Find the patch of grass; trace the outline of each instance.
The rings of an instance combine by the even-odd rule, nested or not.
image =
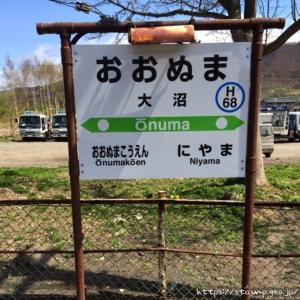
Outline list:
[[[263,240],[265,241],[267,239],[268,235],[270,229],[269,228],[271,224],[270,223],[268,220],[260,220],[256,219],[254,222],[254,227],[253,229],[255,238],[256,238],[259,240]]]
[[[47,198],[43,193],[48,193],[50,194],[55,191],[55,194],[58,190],[62,194],[66,194],[69,189],[69,182],[68,177],[66,172],[66,168],[61,167],[55,168],[41,168],[31,167],[29,168],[0,168],[0,188],[5,188],[11,190],[15,194],[24,195],[27,199],[42,198],[40,197]]]
[[[68,194],[67,194],[63,192],[59,193],[54,193],[53,195],[53,199],[60,200],[65,200],[69,199]]]
[[[17,169],[4,169],[1,173],[1,175],[5,177],[9,177],[13,176],[14,177],[19,175],[19,173]]]
[[[266,197],[266,193],[263,194],[263,199],[272,199],[277,200],[279,196],[280,198],[290,202],[300,202],[300,165],[276,165],[266,168],[266,174],[269,181],[273,190],[269,193],[268,198]],[[265,189],[261,189],[262,192],[268,191],[266,187]]]
[[[187,275],[190,276],[194,277],[196,278],[198,274],[197,273],[192,267],[188,265],[184,265],[182,269],[182,272]]]
[[[81,182],[81,199],[105,198],[109,199],[116,198],[156,198],[158,190],[165,190],[171,199],[179,199],[183,198],[192,199],[205,199],[244,200],[245,186],[244,184],[245,180],[240,178],[235,178],[221,179],[152,179],[130,180],[94,180]],[[70,190],[68,171],[67,167],[47,168],[42,168],[32,167],[30,168],[0,168],[0,188],[6,188],[16,194],[25,195],[26,198],[53,198],[64,199],[69,198]],[[256,197],[259,200],[273,200],[300,201],[300,165],[273,165],[266,168],[266,173],[271,186],[257,188]]]
[[[28,193],[27,194],[27,198],[30,200],[37,199],[38,197],[36,193],[31,191]]]
[[[242,239],[243,217],[243,209],[240,207],[223,207],[209,206],[187,205],[179,205],[173,206],[169,205],[167,211],[166,227],[167,229],[167,242],[175,247],[184,245],[187,246],[199,244],[202,245],[212,246],[212,244],[226,245],[232,243],[239,243]]]
[[[0,187],[5,188],[12,188],[13,184],[11,178],[6,177],[4,176],[5,177],[0,177]]]
[[[0,142],[9,142],[14,141],[18,139],[16,136],[0,136]]]
[[[287,235],[283,238],[282,247],[281,246],[282,253],[299,253],[299,243],[295,240],[297,239],[291,238],[293,237]]]
[[[170,198],[177,199],[183,198],[196,199],[224,199],[229,196],[232,199],[236,198],[240,199],[242,194],[244,193],[244,186],[241,184],[239,179],[233,180],[229,183],[226,179],[153,179],[143,179],[141,180],[108,180],[86,181],[81,183],[81,192],[83,197],[102,198],[152,198],[156,198],[158,190],[165,190]]]
[[[34,213],[40,213],[40,214],[44,213],[48,210],[49,206],[43,205],[39,205],[41,206],[33,206],[32,209]]]
[[[242,243],[242,235],[244,211],[242,207],[209,206],[189,205],[168,205],[166,217],[166,231],[167,245],[173,247],[203,247],[207,249],[229,250],[236,249],[240,251]],[[98,205],[82,206],[82,216],[85,235],[84,248],[111,247],[117,248],[153,245],[158,244],[157,231],[157,205],[116,205],[112,206]],[[180,198],[199,199],[224,199],[243,200],[244,194],[244,179],[239,179],[145,179],[141,180],[109,180],[87,181],[81,182],[81,188],[82,198],[156,198],[158,190],[166,190],[170,198],[176,199]],[[0,168],[0,188],[22,195],[29,199],[39,198],[58,199],[69,199],[69,182],[67,167],[57,168]],[[273,199],[291,201],[299,201],[300,189],[300,184],[298,176],[300,172],[300,166],[269,166],[266,170],[270,186],[257,189],[257,196],[263,200]],[[254,221],[255,239],[261,241],[257,246],[256,252],[265,253],[274,252],[285,253],[293,253],[298,251],[294,238],[275,241],[271,248],[265,241],[273,238],[274,232],[269,219],[260,218]],[[33,206],[31,211],[26,216],[32,224],[43,224],[47,226],[47,242],[54,248],[63,249],[67,242],[63,233],[53,226],[51,213],[47,206]],[[62,222],[71,216],[70,211],[66,212],[62,211],[54,222]],[[20,235],[15,238],[20,245],[25,243]],[[49,216],[46,220],[40,216]]]
[[[62,235],[62,233],[56,228],[51,226],[47,228],[47,230],[48,238],[52,247],[56,249],[60,249],[60,250],[64,249],[64,248],[66,244],[64,235]]]

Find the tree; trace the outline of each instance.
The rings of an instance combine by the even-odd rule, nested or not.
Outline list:
[[[11,134],[13,134],[15,127],[15,119],[17,119],[22,111],[27,110],[41,111],[48,114],[53,112],[63,107],[62,67],[61,66],[49,61],[41,61],[37,58],[32,59],[28,58],[24,59],[17,67],[11,57],[7,56],[3,69],[3,73],[5,81],[5,98],[2,94],[0,105],[0,119],[9,123]]]
[[[16,129],[16,125],[14,121],[15,119],[15,113],[14,108],[11,104],[11,93],[9,92],[2,91],[0,94],[0,118],[1,122],[2,122],[9,125],[9,134],[13,136]]]
[[[13,107],[14,111],[9,110],[11,114],[9,119],[10,129],[11,134],[15,133],[14,132],[14,119],[18,117],[19,115],[19,111],[16,94],[16,89],[18,86],[20,82],[20,78],[18,72],[12,59],[8,56],[7,55],[5,63],[3,67],[3,72],[6,83],[7,86],[10,92],[9,91],[10,106],[7,107]]]
[[[35,56],[33,65],[32,78],[34,85],[37,89],[38,93],[38,98],[40,101],[40,109],[48,114],[48,115],[62,107],[62,87],[60,83],[62,82],[62,69],[60,65],[57,65],[47,60],[41,61]]]
[[[24,99],[26,99],[26,102],[27,110],[30,110],[31,105],[30,104],[30,87],[32,87],[32,78],[33,66],[31,60],[27,58],[28,59],[23,60],[21,64],[20,71],[21,82],[22,91],[24,95]],[[36,100],[34,96],[33,98],[33,106],[34,110],[37,110]]]
[[[84,2],[65,0],[48,0],[56,3],[70,6],[80,11],[87,13],[91,12],[96,14],[100,17],[101,21],[117,21],[147,19],[170,18],[181,16],[191,18],[235,19],[250,18],[254,18],[258,15],[264,17],[275,17],[289,9],[289,14],[292,16],[290,25],[271,43],[267,43],[270,32],[266,30],[265,35],[264,56],[276,50],[282,45],[294,34],[300,29],[300,4],[295,0],[290,0],[290,7],[285,7],[284,1],[278,0],[186,0],[108,0]],[[257,185],[263,185],[268,183],[265,176],[261,151],[261,143],[259,137],[258,144],[258,152]],[[231,30],[231,34],[232,40],[236,42],[247,41],[252,41],[251,31],[243,30]],[[113,12],[113,16],[110,16],[111,12]]]

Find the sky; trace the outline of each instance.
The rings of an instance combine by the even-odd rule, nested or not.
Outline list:
[[[93,22],[98,20],[97,15],[78,12],[74,9],[45,0],[0,0],[0,34],[1,38],[0,55],[0,87],[4,85],[2,74],[2,67],[8,54],[18,66],[24,58],[32,58],[36,55],[40,60],[47,59],[59,63],[60,61],[60,43],[59,36],[53,34],[43,35],[38,35],[36,31],[36,23],[43,22]],[[212,42],[217,38],[213,35],[207,35],[205,32],[200,39],[205,42]],[[296,42],[300,41],[300,32],[299,32],[288,42]],[[281,0],[282,5],[288,5],[289,0]],[[288,9],[283,10],[283,16],[287,15]],[[218,37],[218,41],[222,41],[222,38]]]

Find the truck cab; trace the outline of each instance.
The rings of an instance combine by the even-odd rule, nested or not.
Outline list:
[[[264,123],[271,124],[272,124],[273,113],[271,112],[260,112],[259,116],[260,124],[266,124]]]
[[[52,130],[51,135],[53,139],[58,140],[65,140],[68,138],[67,127],[67,120],[65,111],[61,110],[63,111],[58,111],[52,118]]]
[[[260,129],[262,148],[262,153],[268,158],[270,157],[274,150],[274,135],[273,128],[272,124],[271,124],[263,123],[265,124],[260,124]]]
[[[33,111],[25,111],[19,118],[19,130],[22,140],[39,139],[46,140],[49,136],[49,130],[47,122],[47,117],[43,114],[39,112]]]

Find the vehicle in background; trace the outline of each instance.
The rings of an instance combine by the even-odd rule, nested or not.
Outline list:
[[[300,142],[300,112],[290,112],[289,115],[289,128],[288,137],[289,141],[295,141],[297,138]]]
[[[56,140],[65,140],[68,138],[67,127],[67,120],[65,111],[59,111],[54,115],[52,117],[52,126],[51,137]]]
[[[272,122],[274,134],[275,138],[283,138],[288,136],[289,120],[289,114],[288,110],[283,109],[283,110],[278,109],[273,111]]]
[[[273,128],[272,124],[271,124],[263,123],[265,124],[260,124],[261,143],[262,145],[262,153],[268,158],[270,157],[274,150],[274,135]]]
[[[260,124],[272,124],[272,120],[273,114],[272,112],[261,112],[259,115]]]
[[[263,124],[267,123],[271,123],[273,127],[274,136],[275,140],[287,139],[290,141],[295,141],[296,139],[300,139],[300,112],[289,112],[288,107],[273,107],[261,110],[264,111],[260,113],[260,123]]]
[[[38,139],[47,140],[48,137],[49,139],[50,133],[49,128],[47,122],[47,116],[39,112],[33,111],[25,111],[19,118],[19,129],[20,135],[23,140]]]

